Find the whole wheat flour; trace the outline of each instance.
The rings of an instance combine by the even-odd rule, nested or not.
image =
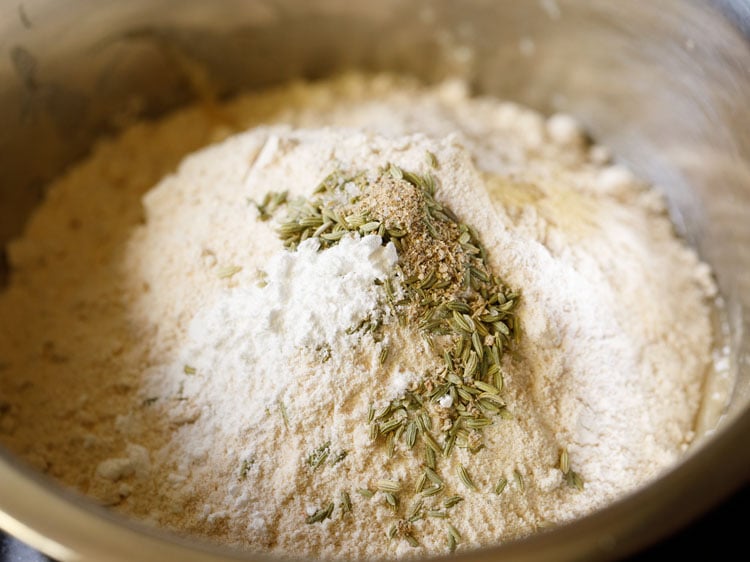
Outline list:
[[[140,124],[97,146],[91,156],[55,182],[22,236],[8,247],[13,276],[0,298],[0,441],[38,469],[123,513],[178,532],[252,550],[307,557],[351,558],[437,554],[505,541],[587,514],[658,476],[677,460],[694,438],[715,343],[710,314],[715,290],[708,267],[675,236],[660,195],[610,161],[605,148],[587,143],[577,123],[562,114],[548,118],[510,103],[468,96],[462,84],[451,82],[428,88],[398,77],[353,75],[315,84],[297,84],[240,98],[214,111],[192,106],[156,123]]]

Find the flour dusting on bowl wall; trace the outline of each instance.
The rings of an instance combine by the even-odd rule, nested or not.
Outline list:
[[[25,9],[11,59],[18,83],[7,89],[30,109],[12,117],[47,140],[35,179],[17,159],[7,167],[18,191],[36,181],[45,194],[22,228],[8,226],[6,287],[0,295],[0,442],[29,468],[1,467],[30,494],[0,505],[8,522],[33,530],[41,548],[63,559],[137,545],[145,560],[166,548],[195,560],[223,559],[229,552],[343,559],[494,555],[611,557],[619,540],[630,550],[671,530],[668,523],[644,533],[637,526],[676,509],[685,484],[714,468],[716,451],[727,451],[747,420],[742,330],[747,263],[719,241],[742,240],[747,169],[740,137],[720,134],[735,153],[715,155],[706,118],[731,114],[731,104],[689,73],[682,80],[693,88],[659,113],[647,105],[634,114],[633,100],[666,63],[687,74],[701,46],[689,32],[700,14],[731,30],[718,11],[675,7],[679,29],[645,9],[628,18],[614,4],[548,3],[524,7],[467,2],[460,17],[453,4],[412,2],[380,8],[325,2],[305,7],[289,2],[242,8],[234,24],[199,2],[176,15],[165,2],[146,8],[92,8],[100,24],[68,36],[65,14]],[[735,455],[724,482],[692,508],[694,514],[740,483],[746,461]],[[39,524],[32,496],[69,515],[68,528]],[[704,40],[706,61],[722,49],[747,57],[733,36]],[[45,26],[62,33],[57,58],[39,58]],[[74,55],[90,59],[93,71],[55,76]],[[648,98],[655,107],[673,97],[668,76]],[[36,471],[82,494],[80,500],[34,479]],[[625,58],[589,50],[599,40],[624,48]],[[594,77],[606,64],[622,74],[618,87]],[[730,196],[716,200],[707,189],[720,176]],[[78,533],[84,524],[101,526],[102,534],[88,541]],[[490,48],[487,31],[514,29]],[[688,123],[678,116],[695,107],[705,110]],[[570,54],[580,63],[567,75],[560,74]],[[190,97],[197,100],[176,111],[163,110]],[[91,151],[60,171],[87,143]],[[64,118],[79,110],[78,131]],[[30,199],[18,197],[15,209],[31,208]],[[632,40],[636,29],[648,38],[645,46]],[[703,154],[700,171],[687,154]],[[142,87],[134,77],[160,77]],[[20,133],[5,154],[25,143]],[[737,88],[748,85],[716,71]],[[101,50],[82,49],[95,37]]]

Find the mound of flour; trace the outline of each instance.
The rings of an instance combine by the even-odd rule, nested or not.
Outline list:
[[[291,555],[345,558],[420,555],[447,552],[445,518],[429,517],[412,522],[418,545],[387,534],[394,519],[404,518],[412,505],[400,505],[396,514],[378,492],[372,499],[357,492],[390,478],[413,490],[422,456],[390,456],[371,442],[367,422],[369,409],[398,396],[435,361],[417,330],[386,316],[383,339],[355,329],[384,306],[383,280],[397,267],[397,251],[376,236],[352,237],[322,252],[312,239],[290,253],[278,239],[276,218],[261,221],[254,204],[271,191],[306,197],[336,168],[374,169],[391,163],[420,174],[427,169],[425,153],[436,157],[437,199],[479,232],[495,273],[523,294],[518,313],[522,335],[504,362],[504,398],[513,416],[484,429],[485,447],[474,454],[463,448],[440,462],[446,490],[442,496],[424,498],[425,510],[445,512],[444,499],[459,494],[464,500],[451,507],[449,521],[460,534],[459,549],[505,541],[586,514],[656,477],[679,458],[693,438],[715,342],[710,317],[714,289],[708,268],[674,235],[660,196],[607,159],[606,149],[587,146],[577,125],[564,115],[548,119],[512,104],[468,97],[458,83],[429,88],[392,78],[355,76],[317,84],[292,86],[235,100],[224,108],[225,123],[216,123],[197,106],[154,124],[140,125],[97,148],[91,157],[55,183],[22,237],[8,248],[13,274],[0,302],[0,441],[36,467],[122,512],[158,525],[236,546]],[[567,484],[558,464],[562,448],[584,483],[582,491]],[[312,524],[305,520],[332,502],[334,516]],[[461,482],[459,464],[472,476],[476,492]],[[190,155],[169,173],[183,155],[213,141],[221,141]]]

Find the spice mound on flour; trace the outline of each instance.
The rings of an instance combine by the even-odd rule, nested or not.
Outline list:
[[[291,213],[278,229],[286,247],[293,249],[311,238],[322,251],[351,235],[364,236],[375,232],[384,245],[394,245],[400,257],[396,272],[384,280],[374,280],[384,285],[388,305],[400,322],[415,322],[431,350],[442,358],[444,364],[436,371],[427,370],[421,379],[411,384],[404,393],[381,408],[370,405],[367,419],[372,440],[385,439],[389,458],[393,457],[398,443],[412,451],[419,440],[423,446],[424,464],[414,489],[407,492],[399,480],[381,479],[375,485],[389,507],[398,514],[402,495],[412,496],[410,510],[389,527],[388,538],[401,536],[413,546],[419,546],[412,524],[427,516],[449,518],[449,509],[464,498],[453,495],[438,509],[425,509],[424,498],[437,496],[446,490],[436,459],[450,456],[455,445],[476,452],[482,447],[481,429],[493,423],[493,416],[512,417],[500,395],[503,385],[501,358],[506,347],[516,335],[514,311],[519,295],[502,285],[488,267],[487,254],[474,229],[458,220],[454,213],[435,199],[436,180],[429,172],[424,177],[390,165],[385,169],[348,175],[339,170],[327,177],[315,191],[314,199],[302,198],[289,204]],[[385,311],[376,312],[355,328],[369,331],[381,342]],[[268,219],[268,204],[275,206],[286,200],[286,194],[268,194],[258,207],[261,219]],[[334,502],[307,517],[306,523],[319,522],[335,515]],[[328,456],[330,441],[311,454],[307,462],[315,469]],[[449,524],[446,534],[450,552],[454,551],[461,535]],[[467,488],[478,491],[463,465],[459,466],[459,477]],[[351,500],[347,492],[342,492],[341,513],[351,513]],[[388,361],[389,347],[382,347],[379,357],[380,366]],[[426,158],[433,168],[439,166],[435,155],[427,151]],[[359,489],[360,494],[371,498],[373,490]]]
[[[248,94],[209,112],[196,105],[96,145],[90,157],[56,180],[20,238],[8,245],[11,280],[0,296],[0,443],[39,470],[126,516],[201,540],[245,550],[311,559],[383,559],[447,554],[517,539],[593,512],[656,478],[675,463],[711,422],[704,407],[720,351],[711,319],[716,291],[709,268],[674,233],[661,195],[612,160],[604,147],[590,144],[575,121],[562,115],[547,117],[508,102],[470,96],[459,81],[427,87],[406,78],[354,75]]]
[[[519,294],[503,286],[488,268],[486,251],[473,228],[459,221],[452,211],[435,200],[435,178],[429,174],[421,176],[391,166],[371,174],[359,173],[350,177],[338,172],[328,177],[315,192],[324,194],[311,201],[303,199],[294,204],[292,213],[278,230],[286,246],[293,248],[302,240],[319,237],[322,249],[336,243],[349,233],[362,236],[375,232],[387,244],[393,244],[399,255],[398,273],[385,281],[387,302],[400,321],[417,323],[428,345],[445,362],[438,373],[431,373],[406,395],[377,412],[371,411],[367,421],[383,421],[373,425],[373,435],[388,435],[389,455],[399,437],[404,436],[409,448],[413,448],[418,434],[425,441],[428,467],[435,469],[435,453],[448,456],[457,439],[462,445],[477,449],[482,441],[476,436],[481,428],[492,423],[487,414],[509,414],[499,396],[503,386],[501,359],[504,349],[516,335],[514,311]],[[430,433],[433,415],[441,418],[440,426],[445,428],[445,444],[440,448]],[[363,328],[376,332],[382,323],[382,317],[375,317]],[[396,299],[395,283],[404,284],[405,298]],[[439,404],[440,412],[424,410],[430,402]],[[380,364],[387,360],[389,350],[383,348]],[[427,153],[429,163],[438,166],[433,154]]]

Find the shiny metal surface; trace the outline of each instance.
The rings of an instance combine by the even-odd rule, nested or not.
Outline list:
[[[577,116],[597,139],[612,147],[619,158],[666,191],[678,228],[714,268],[726,303],[730,328],[731,366],[737,382],[722,422],[675,469],[654,484],[589,517],[522,541],[461,556],[465,560],[606,560],[620,557],[675,530],[750,479],[750,318],[750,7],[743,1],[664,0],[660,2],[585,1],[397,0],[246,1],[154,0],[21,0],[0,4],[0,244],[19,232],[48,180],[82,155],[98,135],[115,130],[133,118],[156,116],[199,95],[223,96],[297,76],[317,77],[352,67],[412,72],[428,81],[455,74],[465,77],[477,92],[513,99],[545,111],[566,110]],[[124,521],[51,484],[4,454],[0,455],[0,526],[62,561],[210,561],[243,559],[241,555],[188,543]]]

